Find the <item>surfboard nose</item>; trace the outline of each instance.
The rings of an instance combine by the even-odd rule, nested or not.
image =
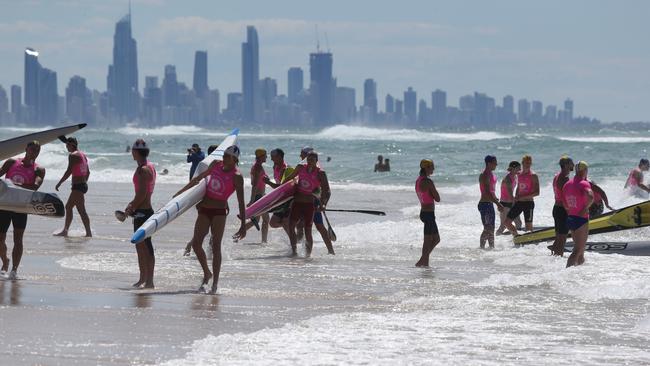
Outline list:
[[[131,239],[131,243],[136,244],[144,240],[145,238],[146,233],[145,232],[143,229],[138,229],[133,235]]]

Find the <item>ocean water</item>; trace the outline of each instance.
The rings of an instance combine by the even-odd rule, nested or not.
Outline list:
[[[621,207],[640,201],[626,195],[622,188],[628,172],[647,154],[648,134],[596,131],[588,136],[567,134],[561,137],[550,133],[444,133],[338,126],[311,133],[264,133],[241,131],[242,169],[247,176],[256,147],[284,149],[288,163],[296,163],[301,146],[312,145],[319,153],[332,185],[331,208],[360,208],[386,211],[387,217],[329,213],[337,235],[336,256],[329,256],[318,238],[312,259],[288,259],[288,241],[281,231],[271,229],[269,245],[237,245],[224,241],[224,258],[219,294],[220,298],[247,298],[249,315],[264,311],[275,315],[277,322],[214,330],[208,335],[189,340],[183,355],[156,361],[164,365],[263,364],[464,364],[631,365],[650,364],[647,345],[650,340],[650,271],[649,258],[587,253],[585,266],[565,269],[566,258],[551,257],[545,245],[514,248],[509,237],[498,237],[495,251],[479,251],[477,242],[482,229],[476,205],[479,197],[477,180],[486,154],[495,154],[499,160],[498,177],[503,175],[508,162],[530,153],[542,186],[535,210],[535,225],[550,226],[553,201],[551,181],[562,153],[590,163],[590,176],[605,189],[613,207]],[[160,177],[161,184],[178,187],[187,180],[186,148],[195,142],[204,147],[219,142],[226,131],[211,131],[193,127],[171,126],[153,130],[128,127],[112,130],[84,130],[77,134],[81,149],[88,153],[92,170],[91,181],[129,183],[135,165],[124,147],[140,136],[152,147],[151,160],[171,173]],[[422,225],[413,186],[420,159],[427,157],[437,162],[433,178],[443,199],[435,211],[442,241],[431,255],[431,269],[414,268],[422,244]],[[177,248],[157,251],[157,283],[192,288],[199,282],[200,270],[194,261],[179,266],[178,253],[189,233],[176,231],[155,240],[182,243]],[[135,258],[129,249],[66,255],[57,263],[64,268],[102,273],[137,273]],[[47,179],[59,179],[68,160],[62,143],[45,145],[38,162],[47,169]],[[649,228],[599,235],[598,240],[648,240]],[[378,154],[391,159],[392,172],[379,174],[371,172]],[[270,307],[263,304],[270,299],[287,301],[287,307]],[[0,130],[0,138],[19,134],[14,130]],[[234,232],[235,220],[231,214],[228,230]],[[260,240],[253,231],[245,241]],[[155,201],[164,203],[167,198],[157,197]]]

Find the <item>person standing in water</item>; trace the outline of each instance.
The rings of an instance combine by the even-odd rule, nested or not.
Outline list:
[[[265,188],[266,184],[265,181],[268,177],[263,167],[263,163],[266,162],[267,156],[266,150],[262,148],[255,149],[255,162],[251,169],[250,176],[252,188],[251,189],[251,197],[247,206],[251,205],[265,195]],[[262,240],[262,244],[267,243],[269,223],[269,217],[268,213],[262,214],[262,226],[261,230]],[[247,227],[252,227],[254,223],[250,222]]]
[[[234,145],[225,149],[222,161],[213,161],[205,172],[197,175],[184,187],[173,196],[175,197],[199,183],[203,178],[208,178],[206,190],[204,197],[196,206],[198,214],[194,228],[194,233],[191,241],[193,249],[202,268],[204,276],[198,291],[207,293],[209,281],[213,279],[210,293],[215,294],[217,290],[222,260],[221,247],[227,216],[229,212],[228,198],[236,191],[239,211],[240,228],[233,238],[237,240],[243,239],[246,235],[244,192],[244,183],[243,178],[237,166],[240,154],[239,146]],[[212,235],[212,245],[213,259],[211,272],[207,262],[207,258],[202,246],[203,240],[210,231]]]
[[[635,168],[630,172],[627,180],[624,186],[624,188],[628,190],[631,195],[641,198],[647,198],[650,191],[650,187],[644,184],[644,176],[643,172],[649,171],[650,167],[650,161],[644,158],[640,160],[637,168]]]
[[[201,161],[205,159],[205,155],[198,144],[194,143],[190,149],[187,149],[187,163],[191,163],[190,171],[189,176],[190,174],[190,181],[193,177],[195,172],[198,165]]]
[[[16,159],[11,158],[5,161],[0,170],[0,177],[3,176],[17,186],[34,191],[38,190],[42,184],[45,176],[45,169],[36,164],[36,159],[40,153],[40,143],[37,141],[32,141],[26,145],[24,157]],[[13,237],[14,245],[12,251],[12,267],[7,279],[13,280],[17,279],[17,272],[23,253],[23,239],[24,233],[27,223],[27,214],[14,212],[10,211],[0,210],[0,258],[2,261],[1,271],[3,276],[9,269],[9,259],[7,256],[6,235],[10,225],[13,224]]]
[[[420,215],[420,219],[424,224],[424,236],[421,256],[415,265],[417,267],[429,267],[429,258],[431,253],[440,241],[439,233],[435,218],[435,202],[440,202],[440,196],[433,181],[430,177],[433,173],[435,169],[433,160],[427,159],[423,159],[420,163],[420,171],[415,183],[415,191],[421,206]]]
[[[574,162],[570,157],[563,155],[559,161],[560,170],[555,176],[553,180],[553,189],[555,201],[553,208],[552,215],[554,220],[555,234],[555,239],[551,247],[552,254],[556,256],[563,256],[565,245],[569,231],[567,224],[568,215],[563,202],[563,187],[569,180],[570,172],[574,171]]]
[[[85,195],[88,190],[89,167],[86,155],[78,149],[78,143],[77,139],[73,137],[67,138],[66,147],[69,153],[67,169],[55,188],[58,192],[60,185],[64,182],[71,176],[72,180],[71,192],[65,207],[66,212],[65,217],[65,221],[63,230],[54,236],[67,236],[73,217],[73,208],[76,207],[85,229],[86,237],[92,237],[89,217],[86,211],[85,204]]]
[[[379,161],[375,164],[374,168],[374,172],[383,172],[384,170],[384,159],[382,155],[378,155],[377,160]]]
[[[488,155],[484,158],[485,168],[479,177],[479,186],[481,194],[480,200],[478,204],[478,209],[480,213],[483,226],[483,230],[480,237],[480,248],[484,250],[487,241],[490,249],[494,249],[495,212],[493,204],[496,204],[500,212],[504,210],[504,206],[499,201],[495,194],[496,183],[497,179],[493,172],[497,166],[497,158],[492,155]]]
[[[518,175],[521,170],[521,164],[517,161],[511,161],[507,170],[508,174],[502,179],[500,188],[500,202],[504,208],[500,213],[500,225],[496,232],[496,235],[503,235],[506,228],[505,223],[508,214],[514,203],[514,193],[517,185]],[[519,228],[522,224],[519,215],[514,220],[515,225]]]
[[[523,155],[522,160],[523,171],[519,174],[515,198],[515,202],[508,214],[505,224],[508,229],[514,236],[518,235],[517,228],[512,224],[513,220],[523,212],[524,216],[525,226],[526,231],[532,231],[533,227],[534,197],[539,196],[539,180],[537,174],[531,169],[532,163],[532,157],[529,155]]]
[[[567,261],[566,267],[576,266],[584,263],[584,253],[589,231],[589,208],[593,201],[593,194],[590,183],[587,180],[588,170],[588,166],[586,162],[580,161],[575,167],[576,172],[574,177],[565,184],[562,191],[563,197],[563,204],[568,214],[567,225],[571,233],[574,244],[573,250]]]
[[[133,178],[133,183],[135,191],[135,195],[133,199],[124,210],[127,215],[133,216],[134,232],[154,213],[151,203],[151,197],[154,191],[156,180],[156,171],[153,163],[147,160],[150,152],[149,147],[143,139],[137,139],[134,143],[131,149],[132,157],[137,163],[137,168],[134,173]],[[139,280],[132,287],[154,288],[154,274],[155,260],[154,249],[151,238],[148,238],[143,241],[135,245],[137,254],[140,274]]]
[[[291,209],[289,224],[289,233],[293,256],[297,255],[297,246],[296,225],[300,219],[303,222],[306,245],[306,254],[309,258],[313,249],[312,226],[315,211],[320,211],[324,210],[330,198],[331,193],[327,176],[318,166],[318,154],[312,150],[306,154],[307,163],[298,165],[295,169],[293,173],[286,178],[287,182],[297,176],[299,180],[296,192]],[[318,203],[318,207],[315,206],[314,195],[320,190],[320,195]],[[328,237],[326,230],[323,238]]]
[[[616,210],[609,205],[609,201],[606,192],[599,186],[590,179],[587,180],[591,185],[594,197],[594,201],[590,207],[589,211],[589,215],[590,219],[599,216],[603,214],[605,206],[611,211]]]

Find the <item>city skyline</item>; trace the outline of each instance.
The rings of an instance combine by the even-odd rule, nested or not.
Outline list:
[[[557,74],[547,75],[529,70],[524,74],[541,78],[549,78],[559,83],[551,97],[540,96],[545,87],[523,77],[521,84],[536,91],[529,93],[519,91],[524,88],[517,85],[509,89],[505,83],[516,76],[519,70],[512,68],[512,75],[504,78],[504,74],[496,74],[491,77],[471,77],[478,71],[469,69],[463,73],[451,74],[459,81],[450,86],[443,75],[435,75],[440,81],[430,80],[427,73],[415,74],[419,63],[424,60],[412,57],[412,62],[380,73],[371,72],[377,66],[375,62],[367,62],[371,56],[375,56],[371,51],[366,58],[357,62],[370,71],[361,73],[349,67],[349,58],[361,51],[350,47],[349,42],[341,37],[342,28],[347,31],[363,29],[377,29],[386,24],[394,24],[385,15],[375,23],[360,20],[348,21],[336,19],[325,22],[284,19],[262,19],[258,22],[252,20],[249,24],[233,19],[224,19],[220,29],[218,20],[193,16],[189,19],[185,13],[185,21],[197,29],[215,27],[217,33],[227,29],[231,30],[225,39],[236,38],[238,49],[242,43],[242,28],[251,25],[258,27],[260,48],[260,79],[267,77],[276,80],[278,94],[287,94],[286,74],[289,67],[296,66],[308,71],[308,54],[314,52],[317,41],[313,27],[319,23],[321,48],[332,50],[335,55],[333,71],[339,86],[354,87],[359,105],[364,105],[364,80],[375,79],[379,109],[383,109],[382,101],[387,93],[401,99],[404,90],[411,86],[421,95],[425,95],[436,89],[446,90],[448,101],[457,100],[467,93],[477,90],[487,94],[501,96],[509,94],[534,100],[550,101],[560,105],[567,96],[576,100],[579,114],[591,115],[608,121],[625,119],[606,117],[622,115],[615,110],[629,110],[623,95],[612,92],[607,102],[595,103],[596,99],[581,97],[584,93],[565,91],[573,88],[560,88],[561,84],[558,79],[567,75]],[[210,43],[200,43],[204,46],[185,51],[187,44],[172,48],[185,33],[194,34],[181,26],[176,34],[170,34],[168,28],[164,33],[168,36],[154,40],[153,45],[159,45],[162,40],[172,38],[172,43],[163,51],[173,53],[172,57],[155,60],[163,66],[151,72],[152,65],[142,60],[152,57],[146,52],[152,48],[151,39],[151,31],[145,28],[147,22],[151,25],[152,15],[147,13],[151,10],[173,7],[174,5],[161,1],[164,6],[134,1],[135,19],[133,30],[139,52],[139,82],[144,85],[144,76],[160,75],[164,65],[175,65],[178,73],[178,78],[191,86],[193,69],[194,57],[195,50],[206,50],[210,54],[209,63],[210,76],[208,80],[210,87],[219,90],[224,101],[227,93],[241,91],[241,82],[239,68],[225,67],[224,64],[240,64],[240,51],[223,54],[218,51],[224,47],[210,47]],[[90,89],[105,90],[91,71],[89,75],[81,71],[88,66],[85,62],[78,72],[70,73],[62,71],[61,65],[55,64],[57,50],[53,50],[46,47],[41,52],[43,63],[58,73],[58,89],[60,95],[64,95],[67,82],[73,75],[79,75],[85,78]],[[288,32],[287,27],[299,33],[310,33],[295,35],[296,44],[291,47],[302,52],[295,58],[290,51],[282,60],[284,66],[280,70],[272,66],[278,64],[278,57],[269,57],[268,50],[275,52],[281,46],[279,38]],[[425,55],[424,51],[430,52],[431,48],[418,51],[417,41],[422,41],[422,33],[450,32],[449,27],[439,27],[434,23],[421,22],[411,31],[414,45],[404,44],[404,51],[416,51],[418,55]],[[127,4],[114,3],[102,10],[110,10],[117,15],[111,20],[112,24],[124,14]],[[8,82],[4,73],[0,73],[0,83],[8,90],[12,84],[20,85],[19,79]],[[474,34],[489,33],[489,30],[468,28],[466,32]],[[388,38],[386,49],[391,50],[397,40]],[[350,38],[361,41],[367,34],[352,34]],[[450,55],[433,53],[429,56],[444,59]],[[224,73],[230,74],[229,79],[240,79],[233,87]],[[484,75],[492,72],[486,59]],[[403,32],[408,23],[404,23],[402,27],[392,31],[398,33]],[[408,78],[404,76],[404,72],[412,70],[414,74]],[[10,24],[4,21],[0,25],[4,31]],[[105,72],[108,59],[99,65]],[[111,29],[108,35],[113,38],[113,25],[105,27]],[[643,93],[636,93],[634,98],[643,99]],[[83,59],[85,55],[75,55],[74,60]],[[357,48],[366,49],[368,45],[361,43]],[[609,111],[605,115],[598,113],[598,109]],[[514,55],[513,60],[505,63],[510,64],[514,61],[521,61]],[[10,44],[5,41],[2,45],[3,49]],[[629,84],[631,88],[642,81]],[[391,57],[390,52],[386,52],[385,58]],[[24,24],[22,28],[29,28],[30,24]],[[399,79],[399,85],[395,86],[395,79]],[[428,74],[435,74],[439,71],[433,70]],[[580,70],[576,70],[576,75],[581,75]],[[612,71],[616,72],[618,68],[612,67]],[[91,2],[91,6],[101,6]],[[581,73],[589,74],[586,69]],[[173,23],[178,26],[185,23]],[[566,35],[566,40],[573,38]],[[181,14],[174,19],[179,20]],[[235,31],[235,25],[240,28]],[[629,118],[633,120],[644,118]],[[463,83],[469,87],[462,87]],[[108,48],[112,49],[112,43]],[[307,81],[309,76],[305,75]]]

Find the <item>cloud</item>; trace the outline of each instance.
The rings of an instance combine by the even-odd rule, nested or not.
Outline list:
[[[41,34],[51,31],[50,27],[46,23],[40,22],[29,21],[21,20],[16,20],[18,21],[10,22],[0,23],[0,33],[3,37],[8,35],[15,34]]]

